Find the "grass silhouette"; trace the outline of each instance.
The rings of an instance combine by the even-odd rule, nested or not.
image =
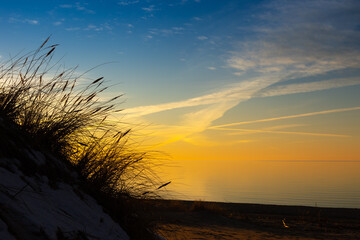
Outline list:
[[[145,238],[139,229],[139,223],[133,224],[134,219],[128,220],[137,207],[128,199],[157,197],[157,188],[161,185],[154,171],[155,163],[153,159],[154,153],[139,150],[131,143],[130,138],[132,132],[131,128],[122,128],[116,123],[110,119],[120,111],[121,94],[104,101],[107,88],[102,77],[91,81],[85,79],[85,74],[76,74],[77,67],[68,69],[53,60],[57,45],[49,45],[49,37],[38,49],[23,55],[18,55],[0,64],[0,118],[15,123],[19,130],[30,137],[35,145],[49,150],[73,166],[86,182],[86,189],[117,219],[120,214],[128,216],[120,221],[129,223],[127,231],[135,232],[132,237],[139,235],[138,239]]]
[[[47,45],[49,37],[38,49],[22,56],[17,56],[2,64],[0,68],[0,116],[10,120],[18,125],[24,132],[28,133],[38,145],[45,146],[63,157],[76,166],[78,170],[96,189],[113,194],[125,194],[136,197],[150,196],[155,188],[154,181],[156,177],[152,170],[149,152],[134,150],[129,142],[131,128],[119,129],[118,125],[108,119],[118,112],[119,100],[121,95],[114,96],[109,100],[103,100],[102,96],[107,88],[102,77],[85,84],[83,78],[85,74],[75,75],[76,68],[65,69],[57,63],[52,63],[53,56],[57,45]]]

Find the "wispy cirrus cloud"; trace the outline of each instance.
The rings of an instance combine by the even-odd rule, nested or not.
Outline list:
[[[233,104],[237,105],[241,101],[248,100],[255,93],[259,90],[269,85],[270,83],[263,84],[265,82],[261,79],[252,79],[252,80],[231,85],[219,91],[197,97],[191,98],[186,100],[167,103],[154,105],[144,106],[127,109],[123,112],[129,116],[127,117],[138,117],[143,116],[154,113],[180,108],[207,105],[219,104],[223,106],[227,105],[226,103],[230,103],[231,107]],[[269,82],[272,82],[271,79],[268,79]]]
[[[222,128],[218,128],[218,130],[232,131],[228,134],[230,135],[236,135],[255,134],[262,133],[279,134],[298,135],[310,136],[327,137],[332,137],[347,138],[352,136],[340,134],[324,133],[303,132],[293,131],[277,131],[262,129],[244,129]]]
[[[139,0],[134,0],[130,1],[120,1],[119,0],[118,5],[125,6],[131,5],[139,3]]]
[[[198,36],[197,39],[201,41],[207,40],[209,38],[206,36]]]
[[[52,24],[55,26],[59,26],[63,24],[63,22],[61,21],[57,21]]]
[[[209,127],[209,129],[215,129],[233,126],[243,125],[257,123],[269,122],[273,121],[289,119],[307,117],[319,115],[329,114],[336,113],[360,110],[360,105],[359,107],[345,108],[327,110],[315,112],[298,114],[285,116],[271,118],[261,119],[256,120],[239,122],[226,124]]]
[[[101,32],[107,30],[105,31],[111,32],[112,30],[112,29],[111,25],[107,23],[102,23],[104,24],[96,24],[98,25],[92,24],[88,24],[87,26],[81,27],[75,26],[77,27],[66,27],[65,30],[68,31],[88,31],[97,32]]]
[[[147,7],[144,7],[141,9],[147,12],[153,12],[155,9],[155,5],[151,5]]]
[[[75,10],[83,12],[89,14],[95,14],[95,11],[88,8],[87,7],[88,4],[86,3],[75,2],[74,4],[63,4],[59,5],[60,8],[67,9],[75,9]]]
[[[105,29],[101,26],[98,26],[93,24],[89,24],[84,30],[93,31],[102,31]]]
[[[30,19],[25,19],[24,21],[27,23],[34,25],[40,24],[39,23],[39,21],[38,20]]]
[[[254,96],[263,97],[285,95],[299,93],[304,93],[309,92],[329,89],[341,87],[359,85],[360,83],[360,78],[347,78],[341,79],[341,78],[330,80],[319,81],[311,82],[286,84],[271,86],[267,88],[261,90]]]
[[[7,20],[11,23],[25,23],[33,25],[37,25],[40,24],[40,21],[36,19],[31,19],[16,17],[11,17]]]
[[[346,138],[350,137],[352,136],[343,134],[325,133],[304,132],[300,131],[285,131],[282,129],[295,128],[305,126],[304,124],[289,124],[285,125],[277,125],[269,127],[258,129],[233,128],[223,127],[214,127],[209,129],[215,130],[224,131],[228,132],[228,135],[242,135],[257,134],[261,133],[276,134],[299,135],[310,136],[327,137],[331,137]],[[278,131],[281,130],[283,131]]]
[[[188,138],[192,134],[199,133],[206,130],[225,126],[219,126],[211,127],[214,121],[220,118],[228,111],[242,102],[255,97],[265,97],[316,91],[360,84],[359,77],[345,74],[336,78],[323,78],[335,70],[360,69],[360,32],[357,25],[360,20],[360,3],[356,1],[285,1],[280,0],[271,2],[263,6],[265,14],[258,14],[256,23],[251,26],[254,38],[242,40],[234,43],[238,48],[234,49],[228,56],[225,66],[239,76],[239,83],[234,83],[212,93],[192,98],[186,100],[134,108],[125,111],[129,117],[139,117],[159,112],[188,107],[188,113],[181,116],[183,128],[173,127],[174,133],[170,136],[178,136],[172,139]],[[251,122],[268,122],[283,119],[287,119],[358,110],[357,108],[351,108],[337,109],[296,115],[256,120]],[[250,123],[250,122],[228,123],[226,127]],[[298,133],[284,131],[280,134],[318,134],[316,133]],[[207,36],[197,36],[198,40],[207,40]],[[269,133],[274,130],[262,130]],[[183,132],[179,135],[175,135],[179,131]]]
[[[168,36],[183,34],[185,29],[182,27],[172,27],[170,28],[165,28],[161,29],[157,28],[150,28],[148,32],[148,36],[154,37],[155,36],[169,37]]]
[[[79,27],[69,27],[64,29],[67,31],[78,31],[82,29]]]
[[[298,77],[309,76],[339,69],[354,67],[360,67],[360,33],[357,29],[357,22],[360,21],[360,14],[355,12],[360,10],[360,3],[356,1],[304,1],[300,2],[274,1],[265,6],[267,13],[258,17],[266,23],[254,28],[256,33],[261,36],[260,40],[245,42],[240,43],[240,50],[234,52],[233,56],[228,59],[228,66],[241,72],[246,71],[253,71],[265,74],[281,73],[283,77]]]
[[[69,4],[63,4],[58,7],[62,8],[73,8],[73,5]]]

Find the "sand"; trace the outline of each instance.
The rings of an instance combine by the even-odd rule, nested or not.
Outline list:
[[[157,230],[158,234],[169,240],[188,239],[204,239],[208,240],[217,239],[290,239],[360,239],[360,209],[327,208],[313,207],[289,206],[268,205],[254,204],[242,204],[226,203],[159,200],[153,201],[148,201],[149,210],[148,219],[154,225]]]

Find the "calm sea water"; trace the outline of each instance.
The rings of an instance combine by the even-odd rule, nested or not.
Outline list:
[[[172,199],[216,201],[228,202],[273,204],[333,207],[360,208],[360,162],[330,161],[256,161],[195,161],[186,160],[182,161],[175,161],[169,166],[163,168],[163,178],[173,181],[167,188],[169,191]]]

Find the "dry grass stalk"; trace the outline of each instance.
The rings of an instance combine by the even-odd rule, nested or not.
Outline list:
[[[0,116],[9,119],[17,124],[20,128],[31,136],[37,144],[44,146],[61,155],[77,167],[80,173],[89,180],[93,187],[105,193],[114,195],[123,194],[139,197],[153,196],[156,178],[151,168],[153,163],[149,160],[150,156],[148,152],[134,150],[129,142],[131,129],[122,130],[108,118],[118,111],[120,94],[106,101],[101,100],[101,95],[108,87],[103,87],[104,81],[102,77],[98,78],[86,85],[81,86],[82,75],[75,75],[76,68],[65,69],[52,61],[57,44],[48,46],[49,37],[38,49],[22,56],[17,56],[0,65]]]

